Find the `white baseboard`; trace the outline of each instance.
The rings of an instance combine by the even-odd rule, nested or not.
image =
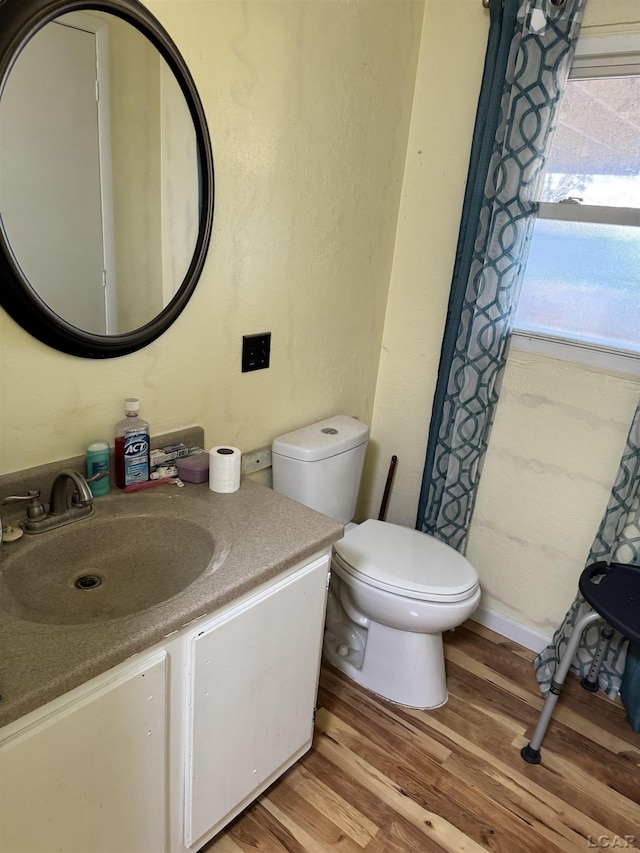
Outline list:
[[[471,618],[480,624],[514,642],[537,653],[543,650],[551,640],[550,636],[545,635],[533,628],[515,620],[490,608],[480,605]]]

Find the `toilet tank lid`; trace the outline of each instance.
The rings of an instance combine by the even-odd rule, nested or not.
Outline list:
[[[354,417],[338,415],[301,428],[278,437],[272,442],[272,453],[303,461],[317,461],[341,454],[367,442],[369,435],[369,427]]]

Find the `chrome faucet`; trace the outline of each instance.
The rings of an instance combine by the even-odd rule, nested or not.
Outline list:
[[[9,496],[2,501],[3,504],[27,501],[27,518],[21,525],[26,533],[32,534],[48,531],[94,515],[93,496],[88,483],[108,476],[108,472],[102,470],[88,481],[78,472],[71,469],[64,469],[56,475],[52,485],[48,513],[40,500],[40,491],[30,491],[25,496]],[[71,483],[73,490],[68,489]]]
[[[80,513],[84,516],[91,513],[93,509],[93,496],[86,480],[80,473],[71,469],[64,469],[56,475],[51,489],[49,511],[50,515],[61,516],[74,509],[90,509],[90,513]],[[73,490],[70,494],[68,487],[70,482],[73,486]]]

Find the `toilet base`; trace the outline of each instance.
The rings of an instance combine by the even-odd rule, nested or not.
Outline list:
[[[323,651],[325,659],[357,683],[386,699],[403,706],[419,709],[433,709],[444,705],[448,699],[442,633],[428,634],[416,633],[394,629],[370,620],[367,627],[354,626],[345,622],[331,624],[329,619],[325,633]]]

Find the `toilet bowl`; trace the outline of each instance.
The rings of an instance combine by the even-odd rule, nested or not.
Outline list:
[[[424,533],[403,526],[374,520],[352,525],[369,433],[367,426],[355,418],[338,415],[275,438],[272,445],[273,489],[346,524],[345,535],[334,547],[323,650],[326,659],[362,686],[396,703],[417,708],[434,708],[446,703],[447,696],[442,632],[457,627],[473,613],[481,599],[477,573],[468,561],[450,546]]]
[[[457,627],[472,615],[480,600],[478,577],[470,563],[453,548],[419,531],[380,521],[369,520],[349,531],[334,547],[324,643],[324,657],[359,684],[396,703],[415,708],[436,708],[448,701],[442,639],[442,632]]]

